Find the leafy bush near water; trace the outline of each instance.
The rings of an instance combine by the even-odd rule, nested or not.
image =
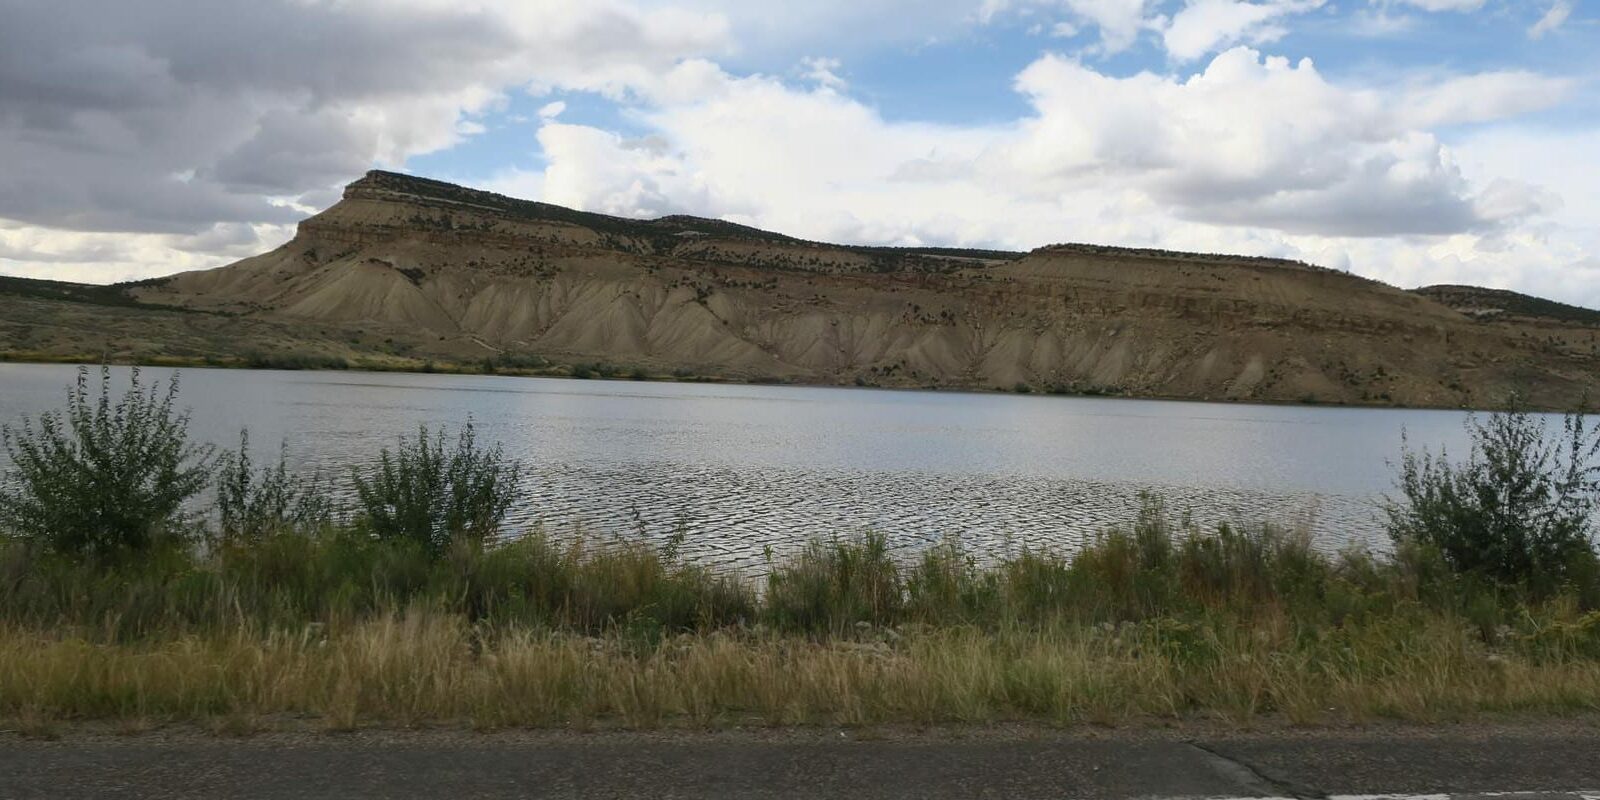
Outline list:
[[[1472,445],[1466,461],[1452,462],[1442,453],[1404,451],[1398,484],[1403,499],[1387,504],[1390,534],[1398,546],[1435,550],[1453,571],[1468,578],[1550,594],[1571,586],[1592,587],[1600,583],[1600,565],[1596,558],[1594,525],[1600,502],[1600,429],[1591,429],[1583,415],[1567,415],[1558,434],[1527,412],[1513,410],[1467,421]]]
[[[66,408],[0,431],[13,466],[0,485],[0,534],[72,558],[107,561],[143,554],[169,544],[182,547],[199,529],[184,509],[208,487],[215,488],[214,516],[223,542],[254,541],[285,532],[303,533],[331,525],[337,515],[331,489],[318,476],[303,477],[290,472],[283,452],[275,464],[257,467],[249,451],[248,430],[241,434],[240,450],[219,452],[189,442],[187,412],[177,409],[178,381],[146,388],[136,367],[123,397],[113,401],[110,368],[101,368],[98,394],[90,392],[88,369],[80,369],[76,385],[68,392]],[[402,437],[393,452],[385,448],[371,467],[351,470],[359,507],[355,525],[378,540],[408,540],[436,558],[458,540],[478,544],[497,529],[516,496],[521,467],[505,458],[499,447],[480,447],[470,421],[447,448],[442,431],[432,436],[424,426],[413,441]]]
[[[438,556],[455,541],[482,542],[498,529],[519,491],[520,465],[506,459],[500,447],[480,448],[471,422],[463,426],[453,447],[447,449],[442,431],[430,436],[427,427],[421,427],[415,440],[401,439],[393,453],[385,447],[372,470],[355,469],[352,474],[365,525],[378,540],[407,540]]]
[[[65,411],[42,414],[37,423],[25,421],[20,427],[5,426],[0,433],[14,467],[8,480],[0,485],[0,526],[10,534],[67,555],[105,559],[149,548],[160,536],[181,534],[183,504],[207,485],[210,449],[188,443],[186,415],[175,408],[179,384],[174,379],[163,393],[158,384],[145,391],[138,369],[133,370],[130,388],[119,402],[112,402],[110,368],[101,368],[98,398],[91,394],[87,369],[80,369],[77,382],[68,392]]]

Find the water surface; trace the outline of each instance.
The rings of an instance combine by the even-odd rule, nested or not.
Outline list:
[[[1391,488],[1403,428],[1414,443],[1465,450],[1460,412],[1245,405],[1097,398],[831,388],[593,381],[514,377],[183,369],[181,403],[191,408],[196,438],[231,447],[245,426],[259,452],[286,442],[296,468],[337,467],[360,461],[422,424],[455,426],[471,418],[485,441],[502,441],[508,455],[525,460],[528,498],[513,511],[518,526],[541,523],[558,532],[581,526],[595,535],[667,535],[680,523],[688,531],[684,554],[716,564],[760,572],[766,546],[781,554],[809,537],[876,529],[906,549],[953,537],[977,552],[1002,553],[1026,547],[1071,547],[1109,524],[1132,519],[1140,491],[1155,491],[1202,523],[1275,521],[1309,525],[1323,547],[1382,541],[1375,499]],[[9,422],[58,407],[77,370],[71,366],[0,364],[0,420]],[[147,379],[171,377],[171,370],[145,369]]]

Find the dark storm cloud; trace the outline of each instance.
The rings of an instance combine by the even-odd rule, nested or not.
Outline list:
[[[663,40],[640,19],[602,4],[573,2],[561,7],[506,3],[471,9],[441,3],[297,0],[142,0],[138,2],[0,0],[0,178],[0,217],[38,225],[86,231],[198,232],[220,222],[284,222],[298,215],[266,200],[266,196],[326,195],[327,188],[355,177],[379,159],[449,144],[458,110],[482,103],[501,89],[536,80],[555,82],[623,52],[635,60],[673,59],[695,44],[693,31]],[[561,25],[527,24],[536,13],[547,13]]]

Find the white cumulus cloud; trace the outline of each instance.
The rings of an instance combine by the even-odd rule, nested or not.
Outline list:
[[[1074,31],[1091,28],[1098,30],[1099,40],[1098,51],[1104,54],[1114,54],[1127,49],[1133,45],[1142,31],[1159,26],[1162,19],[1152,13],[1159,0],[983,0],[979,8],[978,19],[989,22],[1008,13],[1036,13],[1047,12],[1064,14],[1069,18],[1067,28]]]
[[[1241,0],[1189,0],[1186,6],[1173,17],[1163,33],[1164,46],[1172,57],[1180,61],[1191,61],[1239,42],[1258,44],[1275,40],[1286,33],[1286,29],[1275,23],[1282,17],[1311,11],[1323,6],[1325,0],[1267,0],[1263,2],[1245,2]]]
[[[708,69],[697,72],[695,93],[680,92],[642,112],[651,133],[630,138],[587,125],[546,125],[539,136],[550,165],[544,174],[506,174],[496,185],[540,190],[547,201],[636,217],[685,212],[723,218],[816,239],[880,243],[1031,247],[1066,239],[1304,258],[1409,285],[1464,279],[1529,288],[1511,265],[1578,257],[1533,233],[1543,217],[1567,209],[1563,194],[1538,183],[1508,179],[1502,165],[1464,171],[1455,152],[1426,129],[1426,125],[1505,118],[1560,97],[1539,75],[1519,73],[1449,78],[1426,85],[1371,87],[1331,82],[1308,61],[1292,62],[1236,47],[1188,76],[1112,76],[1063,56],[1043,56],[1017,75],[1016,84],[1033,111],[1015,122],[981,126],[934,125],[885,120],[868,105],[841,93]],[[1485,87],[1501,87],[1480,105],[1454,99]],[[1494,99],[1539,94],[1540,102]]]
[[[1533,25],[1528,29],[1528,36],[1533,39],[1538,39],[1560,28],[1567,20],[1574,9],[1575,0],[1557,0],[1543,16]]]

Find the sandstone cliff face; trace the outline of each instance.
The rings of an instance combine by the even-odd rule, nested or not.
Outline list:
[[[342,202],[302,223],[297,238],[277,250],[216,270],[187,274],[133,290],[140,301],[270,319],[386,331],[429,353],[465,359],[508,353],[741,378],[900,386],[1116,392],[1138,396],[1452,406],[1498,404],[1514,391],[1541,407],[1572,407],[1587,393],[1600,397],[1600,327],[1565,320],[1531,328],[1469,317],[1434,299],[1342,273],[1283,261],[1077,246],[1043,248],[1030,253],[849,247],[803,241],[724,222],[683,217],[638,222],[579,212],[377,171],[350,185]]]

